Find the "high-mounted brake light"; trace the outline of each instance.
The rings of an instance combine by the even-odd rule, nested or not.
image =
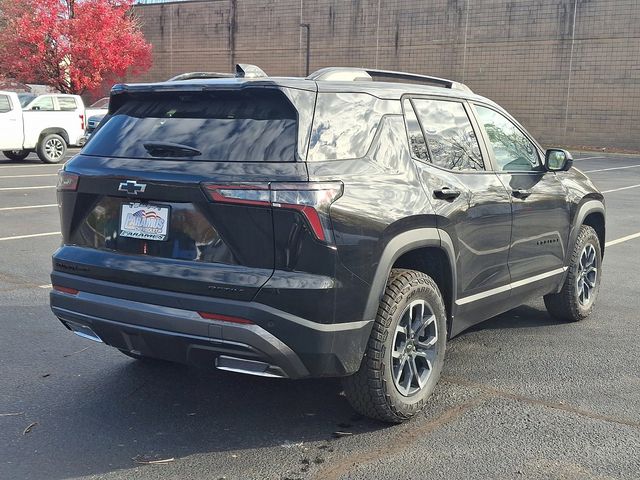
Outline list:
[[[61,170],[58,172],[57,191],[73,191],[77,190],[79,175]]]
[[[331,244],[333,243],[333,233],[329,213],[330,206],[343,194],[343,182],[270,182],[272,183],[203,184],[204,189],[211,200],[215,202],[256,206],[270,206],[276,208],[295,210],[302,214],[315,237],[319,240]]]

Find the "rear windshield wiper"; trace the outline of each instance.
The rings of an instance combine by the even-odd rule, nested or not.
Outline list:
[[[152,157],[190,157],[202,155],[202,152],[194,148],[187,145],[165,142],[147,142],[142,145]]]

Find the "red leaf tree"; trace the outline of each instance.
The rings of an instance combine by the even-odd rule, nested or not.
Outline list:
[[[135,75],[145,71],[151,66],[151,45],[146,42],[131,8],[133,0],[0,0],[0,70],[5,76],[29,83],[43,83],[57,88],[60,92],[78,94],[97,90],[107,82],[113,82],[128,74]]]

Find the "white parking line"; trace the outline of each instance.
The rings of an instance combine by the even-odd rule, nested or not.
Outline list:
[[[574,161],[590,160],[597,159],[606,159],[606,157],[598,156],[594,156],[590,157],[586,157],[578,158],[574,158]]]
[[[56,188],[55,184],[52,186],[40,186],[20,187],[4,187],[0,188],[0,191],[21,190],[36,189],[45,189]]]
[[[0,179],[22,178],[40,177],[44,177],[57,176],[57,172],[53,174],[40,174],[20,175],[16,175],[0,176]]]
[[[606,242],[605,246],[607,247],[619,244],[636,238],[640,238],[640,232],[633,234],[622,237],[612,241]]]
[[[619,167],[615,167],[586,171],[582,172],[584,173],[592,173],[609,171],[625,169],[633,168],[637,168],[640,167],[640,163],[636,165],[625,166]]]
[[[624,190],[636,188],[640,187],[640,184],[635,184],[637,185],[626,186],[628,187],[623,187],[615,189],[607,190],[600,192],[604,194],[606,193],[610,193]]]
[[[0,211],[4,211],[21,210],[28,209],[45,208],[56,207],[59,205],[55,204],[44,204],[42,205],[21,206],[9,207],[4,207],[0,208]]]
[[[58,231],[56,232],[51,232],[34,234],[15,236],[6,237],[0,238],[0,241],[16,240],[29,238],[40,237],[48,236],[59,235],[62,233]]]
[[[0,165],[0,169],[17,168],[26,168],[55,167],[59,168],[63,167],[64,163],[52,164],[46,164],[42,163],[44,164],[32,164],[22,165],[18,164],[6,165]]]

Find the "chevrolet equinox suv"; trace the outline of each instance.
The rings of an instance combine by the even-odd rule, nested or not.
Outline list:
[[[257,67],[239,66],[237,75],[229,78],[194,78],[157,83],[116,85],[112,89],[108,115],[82,151],[60,170],[57,190],[64,243],[53,255],[51,306],[55,315],[75,334],[113,346],[134,359],[160,359],[256,375],[294,379],[329,376],[343,377],[346,397],[360,413],[389,422],[401,422],[419,412],[431,394],[443,368],[446,341],[473,325],[542,295],[552,317],[575,322],[590,315],[599,289],[605,236],[604,197],[584,174],[573,168],[570,153],[559,149],[544,150],[503,108],[454,81],[399,72],[329,67],[304,78],[269,78]]]

